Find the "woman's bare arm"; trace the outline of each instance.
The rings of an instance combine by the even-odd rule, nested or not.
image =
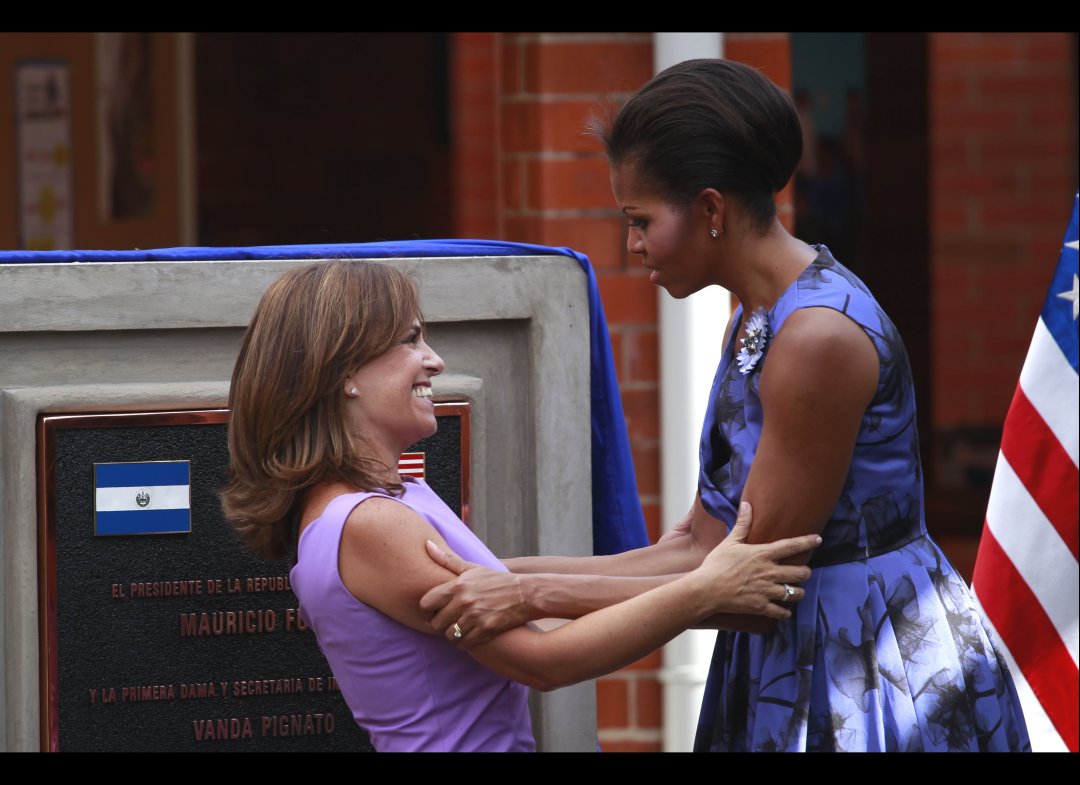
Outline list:
[[[794,568],[771,565],[766,569],[771,578],[762,583],[751,577],[764,567],[765,554],[740,551],[749,527],[749,505],[745,505],[727,546],[714,549],[699,568],[627,601],[600,610],[530,640],[528,628],[518,627],[472,650],[473,656],[494,670],[540,690],[552,689],[604,674],[628,665],[657,648],[685,629],[713,613],[701,608],[727,608],[744,604],[748,611],[775,619],[786,618],[791,614],[773,600],[783,595],[781,574],[794,580],[805,580],[810,573],[785,573]],[[808,540],[772,544],[787,553],[804,548]]]
[[[837,502],[849,469],[860,424],[876,390],[880,366],[876,350],[862,328],[841,313],[830,308],[808,308],[794,312],[774,339],[760,382],[759,392],[763,411],[763,431],[743,495],[755,508],[756,523],[749,540],[759,543],[822,530]]]
[[[704,554],[695,554],[691,541],[679,538],[609,556],[533,556],[504,559],[503,563],[515,574],[555,573],[560,574],[629,577],[647,577],[682,573],[693,569],[701,563]]]
[[[876,390],[879,370],[878,354],[861,327],[839,312],[829,308],[808,308],[794,312],[770,344],[768,361],[761,372],[759,392],[763,413],[763,430],[742,498],[754,505],[755,519],[749,542],[771,542],[781,538],[820,532],[836,505],[846,477],[863,416]],[[723,615],[706,620],[702,626],[768,633],[776,622],[754,617]],[[795,561],[805,563],[810,557],[806,553]]]

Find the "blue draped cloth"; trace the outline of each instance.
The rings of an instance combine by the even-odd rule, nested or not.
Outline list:
[[[642,510],[638,497],[631,453],[615,372],[608,331],[595,275],[587,256],[567,248],[484,240],[449,239],[437,240],[365,243],[234,247],[186,247],[125,251],[0,251],[0,264],[153,261],[266,260],[345,258],[398,258],[561,255],[576,258],[586,275],[590,318],[590,343],[593,529],[594,552],[601,556],[648,545]]]

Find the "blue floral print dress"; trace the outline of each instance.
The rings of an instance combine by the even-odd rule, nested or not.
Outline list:
[[[1030,746],[1016,693],[1004,662],[998,656],[964,582],[926,532],[912,373],[898,332],[862,282],[821,247],[817,257],[766,314],[773,335],[796,308],[827,307],[843,313],[863,328],[879,352],[879,387],[862,420],[848,476],[810,565],[813,569],[804,600],[793,607],[793,616],[767,635],[727,632],[718,634],[695,743],[695,750],[764,751],[796,750],[925,751],[1029,750]],[[758,394],[760,371],[768,362],[768,350],[746,375],[735,365],[739,335],[732,334],[716,374],[702,435],[699,488],[704,509],[719,519],[733,522],[762,432],[762,409]]]

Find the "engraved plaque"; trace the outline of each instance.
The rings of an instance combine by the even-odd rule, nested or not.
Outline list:
[[[289,563],[263,561],[248,553],[222,517],[217,496],[228,462],[225,409],[200,411],[42,416],[39,425],[39,521],[42,750],[286,751],[371,750],[366,734],[357,727],[311,634],[300,620],[297,601],[288,584]],[[468,513],[469,404],[441,402],[437,403],[438,433],[409,448],[419,454],[425,479],[466,521]],[[153,531],[155,524],[125,523],[124,533],[95,533],[96,504],[135,517],[181,506],[190,504],[190,531]],[[183,500],[183,477],[189,477],[189,503]]]

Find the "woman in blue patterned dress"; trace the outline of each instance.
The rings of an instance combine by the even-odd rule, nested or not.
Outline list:
[[[559,578],[537,572],[594,573],[610,576],[659,576],[691,568],[729,530],[741,500],[754,509],[753,542],[820,532],[824,541],[809,563],[814,572],[791,618],[775,623],[741,617],[715,617],[718,635],[695,745],[697,750],[1028,750],[1028,737],[1011,680],[986,631],[964,583],[926,531],[912,379],[903,342],[864,284],[833,258],[826,247],[812,247],[789,234],[777,218],[773,195],[789,183],[803,143],[796,110],[787,95],[753,69],[730,61],[702,60],[676,64],[646,85],[599,134],[608,149],[614,194],[629,223],[628,251],[641,257],[652,281],[679,299],[714,284],[734,292],[741,304],[727,329],[702,435],[698,498],[683,525],[657,545],[618,556],[577,560],[538,558],[508,561],[526,597],[546,596]],[[492,626],[458,585],[431,602],[438,625],[460,617],[468,627]],[[581,611],[605,601],[606,582],[578,575]],[[530,600],[519,615],[541,613]]]

